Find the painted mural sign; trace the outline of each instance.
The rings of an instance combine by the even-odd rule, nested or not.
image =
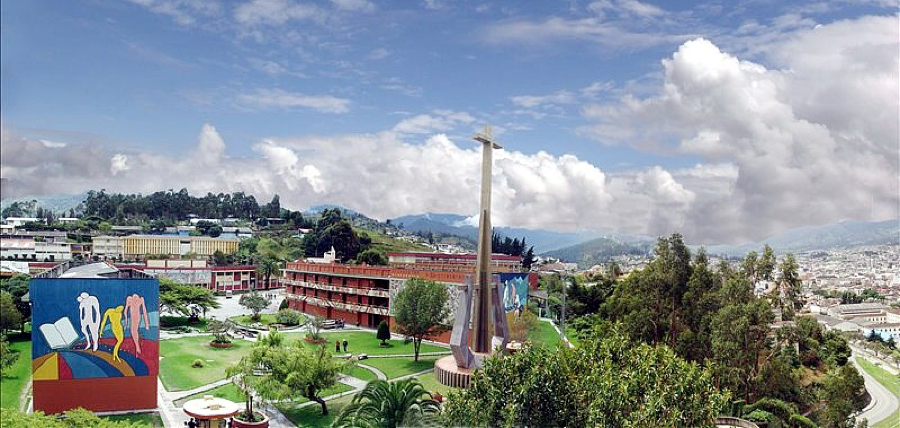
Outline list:
[[[512,313],[520,314],[524,310],[527,303],[528,297],[529,282],[527,273],[499,273],[501,297],[503,303],[504,309],[507,314]]]
[[[159,287],[157,279],[73,279],[36,279],[31,281],[30,297],[33,305],[32,358],[35,409],[53,413],[77,407],[98,411],[156,408],[156,381],[159,364]]]

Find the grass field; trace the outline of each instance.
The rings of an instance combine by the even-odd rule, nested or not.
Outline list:
[[[10,351],[17,352],[19,356],[15,363],[10,367],[0,380],[0,407],[18,409],[20,405],[19,398],[23,389],[31,377],[31,340],[15,340],[20,338],[12,335],[10,338]],[[20,337],[28,338],[28,334]]]
[[[226,367],[237,362],[242,357],[248,354],[252,344],[247,341],[236,339],[232,341],[234,347],[226,349],[211,348],[208,343],[212,340],[212,336],[195,336],[161,341],[160,350],[160,379],[168,391],[179,391],[195,388],[225,378],[225,371]],[[203,361],[204,367],[194,369],[191,365],[196,358]]]
[[[102,418],[114,421],[126,421],[138,424],[140,426],[145,427],[160,428],[164,426],[161,418],[158,413],[153,412],[151,413],[145,413],[124,415],[106,416]]]
[[[211,395],[215,397],[222,398],[239,403],[245,402],[246,398],[239,388],[233,383],[228,383],[204,392],[192,395],[175,401],[176,406],[180,407],[187,401],[200,398],[206,395]]]
[[[442,384],[438,382],[433,373],[427,373],[415,377],[422,385],[424,388],[433,394],[438,393],[445,396],[451,391],[459,389],[453,388]]]
[[[366,382],[369,382],[377,379],[377,375],[370,370],[359,366],[354,366],[352,370],[347,374],[350,376],[357,378]],[[364,363],[369,360],[364,360],[363,364]]]
[[[323,416],[321,412],[321,406],[317,405],[307,406],[298,409],[295,404],[281,404],[277,405],[278,409],[291,421],[299,427],[304,427],[319,428],[330,427],[331,423],[340,413],[343,408],[352,400],[352,396],[346,396],[327,402],[329,415]]]
[[[900,399],[900,380],[897,376],[893,375],[881,368],[876,366],[864,358],[856,357],[856,361],[860,364],[867,373],[874,378],[893,394]],[[900,410],[893,413],[890,417],[879,423],[874,425],[873,428],[893,428],[900,427]]]
[[[401,252],[420,251],[428,252],[433,251],[424,245],[408,242],[403,240],[392,238],[388,236],[372,230],[361,228],[354,228],[359,232],[367,233],[372,240],[372,248],[385,252]]]
[[[346,339],[348,342],[348,352],[357,355],[361,353],[365,353],[369,355],[402,355],[406,354],[411,355],[414,353],[414,348],[412,343],[405,344],[403,340],[388,340],[389,347],[380,347],[381,340],[376,339],[375,332],[349,331],[347,332],[330,332],[322,334],[326,339],[325,345],[329,351],[333,351],[335,341],[342,341]],[[420,352],[444,352],[449,353],[450,349],[422,343]],[[291,341],[305,338],[306,332],[300,333],[285,333],[286,339]],[[315,346],[304,341],[309,347]]]
[[[425,370],[433,368],[434,364],[438,357],[430,356],[420,356],[419,361],[414,361],[412,357],[378,358],[363,360],[363,364],[377,368],[385,373],[388,379],[393,379],[398,377],[415,373]]]
[[[539,321],[535,329],[529,333],[529,340],[555,348],[560,342],[560,337],[559,335],[550,322],[544,321]]]

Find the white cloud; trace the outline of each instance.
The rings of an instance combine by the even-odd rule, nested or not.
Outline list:
[[[374,60],[378,60],[386,58],[390,55],[390,51],[384,48],[376,48],[369,53],[368,58]]]
[[[576,100],[575,96],[569,91],[562,90],[552,94],[539,96],[531,95],[526,95],[514,96],[510,98],[513,104],[520,107],[529,108],[539,107],[545,105],[568,104],[573,104]]]
[[[303,3],[291,0],[252,0],[238,6],[234,10],[234,18],[240,24],[251,26],[268,25],[280,26],[292,20],[318,20],[322,19],[324,15],[321,9],[313,4]]]
[[[280,89],[259,89],[254,92],[242,94],[238,95],[237,100],[240,105],[249,107],[264,108],[308,108],[327,113],[344,113],[349,112],[350,100],[329,95],[319,95],[315,96],[292,92],[285,91]]]
[[[368,12],[375,10],[375,5],[371,2],[367,0],[330,0],[333,5],[337,8],[341,10],[351,11]]]
[[[218,15],[221,10],[221,6],[218,0],[129,0],[130,2],[141,6],[152,12],[169,17],[180,25],[189,26],[195,24],[198,19]]]
[[[117,175],[122,172],[127,171],[130,167],[128,164],[128,157],[123,154],[114,154],[110,159],[110,172],[113,176]]]
[[[394,127],[395,132],[406,134],[425,134],[450,131],[460,125],[466,125],[474,122],[476,119],[466,112],[460,112],[445,110],[436,110],[430,114],[421,114],[403,120]]]
[[[789,227],[824,223],[845,218],[868,219],[897,218],[900,200],[898,155],[900,136],[898,129],[898,26],[896,17],[872,17],[843,21],[800,32],[784,42],[767,47],[768,56],[777,68],[770,68],[734,57],[703,38],[686,42],[671,58],[664,61],[665,79],[657,94],[643,99],[625,95],[619,103],[586,107],[585,115],[593,124],[583,130],[608,144],[617,142],[641,148],[681,152],[720,166],[718,173],[706,178],[716,184],[705,186],[691,174],[672,175],[689,189],[701,189],[685,214],[683,229],[689,236],[705,236],[710,239],[736,241],[756,239]]]

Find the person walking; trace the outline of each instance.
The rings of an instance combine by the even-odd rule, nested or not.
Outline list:
[[[335,349],[336,353],[339,353],[341,350],[341,344],[339,340],[336,340],[335,345]]]
[[[344,353],[347,353],[348,351],[348,341],[345,339],[344,338],[342,345],[343,343],[343,349]]]

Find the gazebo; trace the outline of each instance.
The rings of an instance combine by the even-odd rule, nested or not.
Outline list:
[[[226,399],[205,395],[203,398],[191,400],[184,403],[182,408],[185,413],[198,421],[200,427],[207,428],[219,428],[220,421],[238,414],[241,408],[239,404]]]

